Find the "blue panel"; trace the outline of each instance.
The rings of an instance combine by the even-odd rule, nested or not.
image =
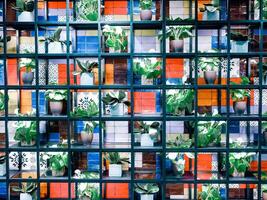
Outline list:
[[[161,158],[160,154],[156,154],[156,179],[160,179],[161,177]]]
[[[95,153],[89,152],[91,153],[87,153],[87,170],[90,171],[99,171],[100,166],[99,165],[100,156],[99,153]]]
[[[2,63],[2,59],[0,62],[1,62],[0,65],[0,85],[4,85],[4,65]]]
[[[48,21],[53,21],[57,22],[58,20],[58,16],[48,16]]]
[[[240,128],[239,121],[229,121],[229,129],[230,133],[239,133],[240,132]]]
[[[83,129],[84,126],[83,121],[76,121],[76,130],[75,128],[76,133],[80,134]]]
[[[6,183],[1,182],[0,185],[0,198],[4,198],[5,200],[7,192],[7,188]]]
[[[58,132],[50,132],[49,135],[49,142],[56,142],[56,143],[60,142],[60,133]]]

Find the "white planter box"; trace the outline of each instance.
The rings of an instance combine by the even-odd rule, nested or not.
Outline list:
[[[120,115],[124,115],[124,104],[123,103],[119,103],[115,106],[110,106],[110,114],[114,116]]]
[[[110,164],[109,167],[109,177],[122,177],[122,165],[120,164]]]
[[[88,72],[86,73],[81,73],[80,78],[80,85],[93,85],[94,83],[94,78],[93,73],[88,73]]]
[[[50,42],[48,45],[48,53],[61,53],[65,52],[64,47],[64,45],[62,43],[58,42]]]
[[[141,200],[154,200],[154,195],[152,194],[141,194],[140,197]]]
[[[4,164],[0,164],[0,176],[5,176],[6,174],[6,162],[2,163]]]
[[[153,147],[154,146],[154,142],[151,138],[149,134],[141,134],[140,142],[142,147]]]
[[[141,84],[144,85],[153,85],[153,79],[148,79],[144,76],[142,74],[141,79]]]
[[[22,12],[18,15],[18,22],[34,22],[34,16],[33,12],[29,12],[26,11]]]
[[[247,53],[248,51],[248,41],[235,41],[231,40],[231,52],[234,53]]]
[[[20,200],[32,200],[32,196],[30,194],[26,193],[20,193]]]
[[[207,20],[210,21],[215,20],[219,20],[220,18],[220,14],[219,10],[217,10],[214,12],[210,12],[206,10],[203,15],[203,20]]]

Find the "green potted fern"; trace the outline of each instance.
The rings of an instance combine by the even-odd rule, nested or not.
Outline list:
[[[140,18],[142,21],[145,20],[152,20],[152,9],[151,11],[153,2],[152,0],[140,0],[140,6],[139,4],[140,10]]]
[[[14,137],[14,141],[15,140],[19,142],[21,146],[34,146],[36,143],[36,138],[37,134],[36,123],[35,121],[19,121],[14,123],[14,126],[16,129]]]
[[[30,200],[37,199],[36,195],[37,185],[36,183],[32,182],[29,182],[25,183],[21,183],[21,187],[17,187],[17,186],[12,187],[12,190],[15,192],[19,192],[20,194],[20,199],[23,200]],[[30,179],[32,179],[31,175],[29,178]]]
[[[122,165],[126,163],[130,163],[128,158],[122,158],[119,154],[118,152],[108,152],[110,153],[106,153],[104,157],[109,163],[109,177],[121,177],[122,175]]]
[[[35,5],[34,0],[16,0],[16,5],[12,5],[12,9],[18,11],[20,13],[18,17],[18,22],[34,22],[34,9]]]
[[[92,142],[93,141],[94,129],[98,124],[96,121],[87,121],[85,122],[84,123],[84,127],[82,131],[81,132],[81,139],[84,145],[90,145]]]
[[[64,176],[64,175],[66,171],[67,166],[68,168],[68,153],[66,152],[48,152],[50,153],[46,153],[42,154],[42,160],[47,161],[48,161],[49,165],[49,168],[52,172],[52,176],[56,177],[60,176]]]
[[[73,71],[73,73],[71,73],[75,76],[80,75],[80,85],[93,85],[94,83],[94,71],[92,71],[98,67],[98,63],[96,62],[92,62],[89,60],[85,61],[85,62],[78,60],[77,59],[77,64],[80,69],[80,71]]]

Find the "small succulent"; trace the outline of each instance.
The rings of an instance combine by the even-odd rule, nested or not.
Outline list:
[[[110,152],[108,153],[103,157],[111,163],[109,164],[117,164],[130,163],[129,159],[127,158],[121,158],[118,152]]]
[[[12,5],[12,9],[17,11],[20,12],[25,12],[23,11],[29,12],[33,12],[34,8],[34,0],[16,0],[16,5]]]
[[[159,192],[159,186],[157,184],[151,183],[136,183],[135,186],[135,190],[134,188],[135,192],[137,192],[139,194],[154,194],[158,192]]]

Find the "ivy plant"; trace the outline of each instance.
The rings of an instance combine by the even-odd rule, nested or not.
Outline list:
[[[162,63],[155,58],[142,58],[144,59],[139,59],[135,61],[134,60],[133,67],[133,72],[136,74],[144,76],[148,79],[155,79],[159,77],[162,73],[161,64]]]
[[[232,89],[230,90],[230,94],[231,96],[233,101],[237,102],[238,101],[244,101],[246,97],[250,97],[250,90],[248,89]],[[231,85],[240,85],[240,84],[244,86],[245,85],[249,85],[250,83],[250,82],[249,78],[248,78],[244,76],[245,77],[241,77],[241,82],[242,83],[238,84],[234,82],[230,82]]]

